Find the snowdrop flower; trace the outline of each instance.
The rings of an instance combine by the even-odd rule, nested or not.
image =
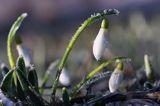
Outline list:
[[[62,85],[66,86],[70,85],[71,81],[69,74],[66,69],[67,68],[63,68],[63,69],[60,76],[59,81]]]
[[[147,79],[152,82],[154,81],[154,72],[152,71],[154,71],[152,66],[150,62],[149,56],[146,54],[145,53],[144,58],[145,72]]]
[[[105,19],[104,18],[101,24],[101,27],[97,36],[94,41],[93,46],[93,54],[96,59],[96,60],[100,60],[100,59],[104,58],[104,53],[105,55],[107,51],[110,55],[111,53],[109,49],[108,50],[109,45],[108,38],[108,21]]]
[[[29,67],[31,65],[31,61],[32,61],[29,49],[24,47],[20,44],[16,45],[16,46],[19,56],[23,56],[26,67]]]
[[[114,71],[111,75],[110,79],[109,80],[109,88],[110,92],[114,92],[118,91],[121,83],[123,79],[123,63],[119,62],[121,63],[118,63],[118,64]]]

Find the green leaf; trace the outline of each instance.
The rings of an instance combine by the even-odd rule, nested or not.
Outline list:
[[[29,86],[28,82],[27,82],[23,72],[19,69],[15,69],[17,78],[16,83],[17,84],[16,87],[16,94],[17,98],[21,99],[22,100],[26,100],[27,93],[28,87]]]
[[[2,91],[10,97],[11,97],[15,96],[13,94],[13,70],[12,70],[8,72],[4,77],[1,83],[1,87]]]
[[[24,72],[23,72],[18,68],[14,69],[16,70],[16,74],[19,82],[21,86],[23,91],[26,92],[28,89],[29,84],[26,77],[25,78]]]
[[[30,87],[29,86],[29,90],[27,92],[29,98],[32,103],[32,105],[39,106],[48,106],[48,102],[47,102],[36,92],[35,91],[35,90]]]
[[[27,76],[26,68],[24,60],[22,56],[19,56],[17,60],[16,67],[20,69],[24,74],[27,78]]]
[[[62,90],[62,94],[63,102],[64,106],[70,106],[69,97],[68,93],[66,88],[63,88]]]
[[[33,105],[44,106],[44,102],[43,98],[39,95],[40,94],[36,92],[30,83],[24,75],[22,71],[20,69],[16,69],[16,73],[18,80],[19,81],[22,88],[24,95],[25,93],[26,99],[28,99]]]
[[[35,91],[39,92],[38,83],[38,79],[36,71],[34,67],[30,67],[32,68],[30,70],[29,68],[28,79]]]
[[[16,93],[17,97],[22,100],[25,100],[26,96],[23,90],[19,81],[20,80],[17,80]]]
[[[22,22],[27,15],[28,14],[24,13],[19,17],[18,18],[14,23],[12,26],[8,35],[7,46],[7,50],[9,62],[12,69],[15,67],[14,56],[13,57],[12,47],[12,43],[16,33],[20,26]]]

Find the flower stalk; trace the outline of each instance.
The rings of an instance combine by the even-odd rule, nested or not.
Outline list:
[[[18,18],[14,23],[11,28],[8,35],[7,46],[7,50],[9,63],[11,67],[11,69],[14,69],[15,67],[15,63],[13,54],[12,45],[14,39],[17,31],[19,28],[21,24],[27,15],[27,13],[24,13],[19,17]],[[15,85],[17,85],[17,79],[15,71],[13,74]]]
[[[118,60],[122,60],[122,61],[128,58],[124,57],[116,57],[118,58],[114,58],[107,61],[103,63],[96,68],[90,73],[88,74],[86,78],[83,79],[80,83],[75,86],[71,93],[71,99],[75,97],[81,88],[87,81],[93,77],[95,76],[93,75],[95,75],[101,71],[103,70],[101,69],[103,69],[114,62],[118,59]]]
[[[95,39],[93,45],[93,54],[97,61],[103,59],[101,58],[105,58],[104,57],[105,52],[109,45],[108,36],[108,27],[109,25],[108,20],[104,19],[103,20],[101,24],[101,27],[98,34]]]
[[[59,64],[58,69],[56,74],[56,78],[53,84],[52,89],[52,95],[54,98],[54,94],[55,95],[58,83],[61,72],[65,64],[70,53],[72,49],[75,44],[75,43],[79,37],[80,35],[86,28],[88,26],[92,23],[99,19],[103,18],[104,16],[111,15],[115,15],[113,14],[118,15],[119,13],[119,11],[115,9],[107,9],[109,10],[105,10],[101,13],[98,13],[94,15],[90,15],[92,16],[85,21],[84,22],[78,29],[72,38],[68,45],[62,58]]]
[[[109,88],[110,92],[114,92],[118,91],[120,86],[123,79],[123,71],[124,67],[122,62],[119,62],[116,67],[114,71],[111,75],[109,81]]]
[[[13,40],[17,31],[19,28],[22,22],[25,18],[27,15],[27,13],[23,13],[20,17],[19,16],[17,20],[16,20],[12,26],[8,35],[7,46],[7,50],[9,62],[12,69],[15,67],[15,63],[13,54],[12,47]]]

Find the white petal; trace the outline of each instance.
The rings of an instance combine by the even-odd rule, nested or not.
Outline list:
[[[63,69],[60,76],[59,81],[61,84],[66,86],[70,85],[70,81],[71,83],[69,75],[66,69],[64,67]]]
[[[96,59],[99,60],[102,58],[106,47],[107,47],[109,42],[108,41],[108,30],[106,29],[101,28],[97,36],[94,41],[93,48],[93,53]]]
[[[109,88],[110,92],[114,92],[118,90],[122,81],[123,77],[123,73],[121,71],[117,72],[116,71],[115,73],[116,69],[112,74],[109,80]]]
[[[18,45],[16,46],[17,48],[18,54],[21,56],[23,56],[25,63],[26,66],[30,66],[31,65],[31,61],[32,61],[29,49],[27,48],[22,47],[22,45]]]

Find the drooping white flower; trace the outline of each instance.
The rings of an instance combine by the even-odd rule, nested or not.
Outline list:
[[[109,45],[108,38],[108,23],[106,19],[103,19],[102,24],[101,22],[101,27],[98,34],[95,39],[93,45],[93,54],[97,61],[98,60],[99,60],[103,58],[104,56],[105,51],[109,52],[111,52],[107,49]]]
[[[145,53],[144,58],[145,72],[146,76],[149,81],[154,81],[154,75],[153,68],[150,62],[149,56],[146,54]]]
[[[23,56],[25,64],[27,67],[30,66],[32,61],[29,49],[24,47],[20,44],[16,45],[16,46],[19,56]]]
[[[110,92],[114,92],[118,91],[120,86],[123,79],[123,63],[118,63],[117,67],[115,69],[111,75],[110,79],[109,80],[109,88]]]
[[[66,69],[67,68],[63,68],[63,69],[59,78],[59,82],[63,85],[66,86],[70,85],[71,81],[69,74]]]

